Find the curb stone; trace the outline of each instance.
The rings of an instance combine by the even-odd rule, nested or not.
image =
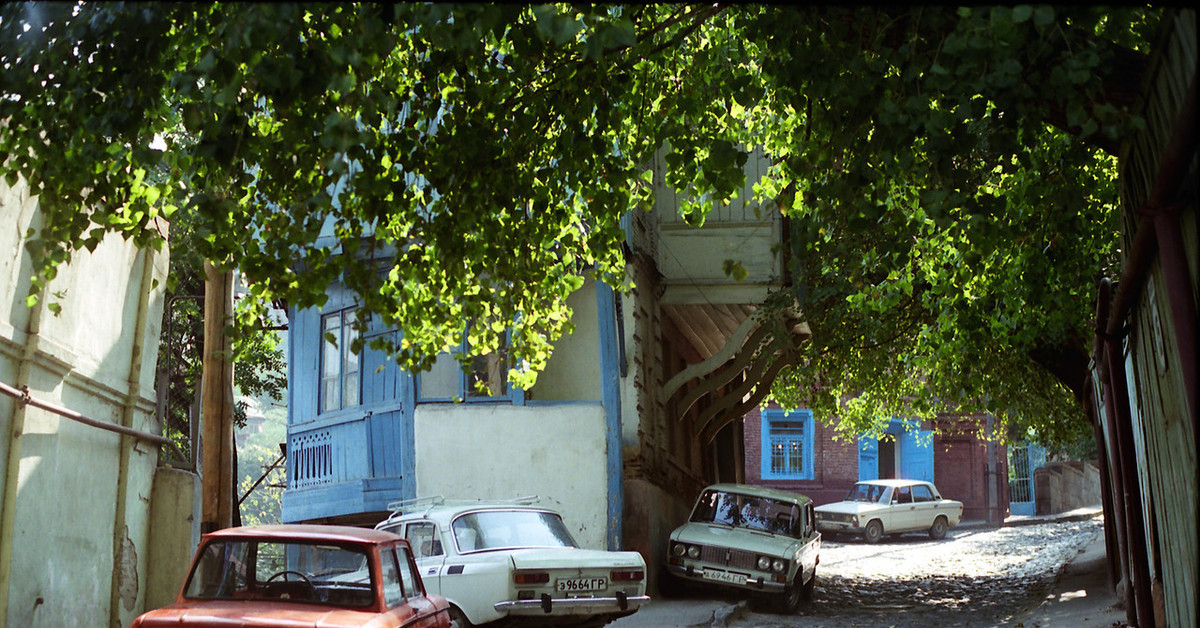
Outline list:
[[[747,601],[740,601],[735,604],[721,607],[714,610],[710,628],[727,628],[733,622],[740,620],[746,615],[747,609]]]

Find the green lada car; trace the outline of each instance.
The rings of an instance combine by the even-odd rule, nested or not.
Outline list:
[[[680,579],[732,588],[748,592],[768,601],[772,610],[782,613],[793,613],[803,600],[811,598],[815,585],[821,538],[815,526],[815,515],[812,500],[800,494],[738,484],[715,484],[704,489],[698,499],[688,522],[673,531],[670,536],[664,586],[668,589]]]

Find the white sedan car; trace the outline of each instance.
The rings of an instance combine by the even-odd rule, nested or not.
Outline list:
[[[812,500],[803,495],[766,488],[736,484],[717,484],[705,488],[699,497],[688,522],[674,530],[670,536],[666,568],[661,585],[669,591],[677,586],[677,580],[709,584],[748,593],[769,604],[771,611],[793,614],[805,599],[812,599],[822,535],[815,529]]]
[[[463,628],[509,618],[520,618],[521,625],[601,626],[616,618],[631,614],[646,602],[646,565],[639,552],[579,549],[557,511],[535,505],[537,498],[493,502],[444,500],[438,496],[391,504],[392,515],[375,527],[404,536],[412,547],[418,568],[428,590],[449,600],[452,618]]]
[[[824,533],[861,535],[869,543],[877,543],[884,534],[896,534],[908,532],[927,532],[932,539],[943,539],[948,528],[958,524],[963,511],[963,504],[959,501],[944,499],[932,483],[923,481],[886,479],[857,482],[843,501],[816,507],[817,528]]]

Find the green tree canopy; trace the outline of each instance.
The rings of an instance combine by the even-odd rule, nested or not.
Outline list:
[[[197,235],[192,246],[206,258],[241,270],[255,299],[240,321],[252,326],[267,302],[280,298],[298,307],[319,305],[335,279],[357,292],[362,308],[404,332],[396,359],[418,370],[461,337],[464,319],[492,323],[471,326],[471,345],[492,350],[509,326],[517,383],[529,383],[570,321],[565,297],[589,274],[620,285],[623,275],[621,216],[650,206],[645,167],[654,151],[669,145],[667,181],[694,200],[681,210],[695,223],[741,188],[747,151],[762,147],[775,164],[755,190],[778,203],[790,224],[795,297],[814,332],[802,365],[776,381],[776,399],[838,414],[852,433],[870,429],[877,416],[927,416],[935,410],[989,410],[1022,434],[1029,427],[1050,442],[1077,428],[1096,279],[1113,271],[1117,233],[1114,149],[1140,124],[1130,108],[1159,12],[1141,8],[1047,7],[786,7],[718,4],[624,6],[27,3],[0,6],[0,149],[9,181],[23,175],[39,198],[46,220],[32,246],[44,282],[78,248],[95,246],[104,232],[117,231],[148,247],[162,244],[151,219],[186,211]],[[318,235],[331,226],[338,246],[317,246]]]

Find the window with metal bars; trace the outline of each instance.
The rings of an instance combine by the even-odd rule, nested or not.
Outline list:
[[[814,479],[813,458],[814,454],[813,431],[813,414],[808,410],[785,411],[768,409],[762,412],[761,440],[762,446],[761,471],[763,479]]]

